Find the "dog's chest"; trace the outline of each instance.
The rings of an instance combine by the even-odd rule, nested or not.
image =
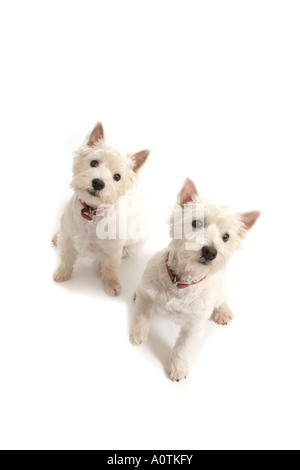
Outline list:
[[[81,256],[86,256],[92,258],[98,257],[102,254],[109,254],[115,251],[116,247],[117,240],[106,238],[108,239],[99,239],[97,232],[97,225],[99,222],[99,218],[98,218],[91,221],[79,220],[76,229],[73,233],[73,240],[75,248]]]
[[[175,322],[180,324],[191,323],[191,324],[196,323],[203,317],[204,319],[211,314],[207,314],[212,308],[213,303],[212,298],[208,297],[204,294],[198,294],[187,293],[183,296],[175,296],[168,292],[167,295],[157,299],[157,309],[161,315],[170,317]]]
[[[201,319],[205,320],[211,316],[213,309],[218,302],[218,298],[222,290],[222,286],[224,282],[224,273],[221,272],[214,276],[207,279],[200,284],[181,289],[172,284],[166,268],[165,262],[167,251],[166,250],[157,254],[150,262],[143,280],[143,288],[148,296],[152,299],[155,305],[155,309],[158,313],[169,317],[178,324],[195,324]]]

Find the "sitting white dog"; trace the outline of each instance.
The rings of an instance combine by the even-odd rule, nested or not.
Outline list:
[[[132,238],[128,238],[128,228],[132,222],[137,226],[143,223],[139,218],[143,211],[139,210],[137,197],[132,190],[137,180],[137,173],[146,160],[150,152],[146,150],[132,155],[123,153],[109,146],[105,140],[102,123],[98,123],[79,150],[75,154],[73,170],[73,180],[71,185],[74,190],[74,195],[68,204],[63,215],[59,232],[53,238],[53,243],[58,244],[61,260],[60,265],[54,274],[54,280],[58,282],[67,281],[71,277],[74,263],[78,254],[96,259],[102,272],[102,280],[106,293],[112,296],[120,295],[121,285],[118,278],[118,271],[122,258],[135,253],[137,249],[145,240],[143,230],[137,231]],[[99,223],[111,220],[115,226],[113,232],[100,236]],[[125,236],[121,226],[125,227]],[[122,215],[120,211],[120,200],[122,209]],[[124,222],[124,213],[127,218]],[[121,224],[121,214],[123,219]]]
[[[235,250],[239,248],[247,230],[253,225],[259,216],[261,212],[232,213],[225,207],[217,206],[200,197],[194,184],[191,180],[187,179],[178,197],[178,201],[173,216],[171,225],[173,239],[168,247],[154,256],[149,262],[136,295],[136,305],[130,333],[130,340],[133,345],[138,345],[147,340],[152,313],[156,312],[168,316],[181,326],[180,333],[172,352],[169,370],[169,375],[172,380],[178,381],[186,377],[189,371],[188,363],[190,348],[203,332],[206,322],[212,317],[218,324],[227,324],[233,317],[225,299],[225,269],[228,261]]]

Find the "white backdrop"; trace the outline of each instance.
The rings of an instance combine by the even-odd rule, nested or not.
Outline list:
[[[299,286],[299,197],[300,13],[299,2],[290,0],[183,1],[83,0],[0,2],[1,86],[0,91],[2,228],[0,342],[0,448],[187,449],[299,448]],[[128,343],[128,329],[133,306],[131,298],[150,256],[169,242],[165,219],[185,176],[192,176],[202,193],[237,210],[260,209],[264,213],[245,243],[245,249],[234,256],[228,272],[228,298],[236,319],[225,329],[210,322],[203,338],[192,353],[190,378],[179,384],[170,382],[165,371],[177,328],[161,319],[155,320],[149,342],[137,350]],[[124,292],[117,300],[105,296],[94,262],[81,258],[70,281],[60,286],[51,280],[58,261],[57,250],[49,243],[70,192],[72,154],[98,119],[102,121],[112,142],[132,152],[149,147],[152,151],[141,178],[141,186],[149,199],[152,215],[152,235],[139,256],[125,261],[120,269]]]

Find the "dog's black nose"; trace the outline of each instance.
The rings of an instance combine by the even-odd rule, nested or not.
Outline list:
[[[99,191],[103,189],[104,189],[105,185],[105,184],[102,180],[98,179],[94,179],[93,181],[92,179],[92,185],[95,190]]]
[[[205,259],[207,261],[212,261],[215,259],[216,259],[218,253],[217,251],[214,247],[204,246],[202,249],[202,255]]]

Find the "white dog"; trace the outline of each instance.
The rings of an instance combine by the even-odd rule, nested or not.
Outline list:
[[[127,214],[127,217],[133,219],[135,224],[139,222],[137,218],[141,211],[136,210],[137,200],[135,195],[132,191],[137,179],[137,173],[146,160],[150,152],[146,150],[132,155],[123,153],[109,146],[105,140],[102,124],[98,123],[79,150],[75,154],[72,187],[74,191],[74,195],[68,204],[63,215],[59,232],[53,238],[53,242],[58,245],[60,253],[61,263],[54,275],[54,280],[58,282],[67,281],[71,277],[74,263],[78,254],[96,259],[102,272],[102,280],[106,293],[113,296],[119,295],[121,291],[121,285],[118,278],[118,271],[122,258],[133,254],[145,240],[140,238],[139,234],[131,239],[127,237],[128,231],[125,236],[120,234],[120,199],[122,203],[122,215]],[[108,218],[108,210],[115,225],[115,232],[113,236],[99,237],[99,223]],[[131,220],[125,220],[125,225],[129,224]]]
[[[251,212],[240,214],[231,213],[227,208],[214,205],[200,197],[194,184],[191,180],[187,179],[178,197],[178,202],[175,208],[171,225],[173,239],[168,247],[154,256],[149,262],[136,295],[136,305],[130,333],[130,340],[133,345],[138,345],[147,340],[152,313],[156,312],[168,316],[182,327],[175,346],[172,351],[169,369],[169,375],[172,380],[178,381],[186,377],[189,371],[188,364],[189,353],[193,344],[199,337],[203,331],[206,323],[211,317],[219,324],[227,324],[233,317],[225,299],[225,269],[228,261],[235,250],[239,248],[247,230],[253,225],[259,216],[261,212]]]

